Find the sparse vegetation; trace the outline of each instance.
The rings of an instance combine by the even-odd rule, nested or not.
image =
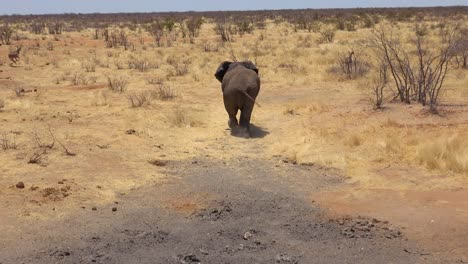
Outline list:
[[[121,93],[125,92],[127,86],[129,82],[129,81],[128,77],[124,76],[117,76],[113,75],[115,76],[109,76],[107,77],[108,83],[107,83],[110,90],[114,92],[118,92]]]
[[[70,209],[92,205],[84,199],[92,197],[100,207],[114,201],[114,196],[147,188],[173,177],[159,167],[158,159],[168,160],[171,170],[181,164],[189,169],[201,168],[213,160],[240,165],[239,154],[247,160],[271,164],[275,171],[310,171],[305,166],[312,166],[310,172],[325,170],[330,177],[347,178],[359,189],[402,188],[409,189],[460,188],[467,179],[468,84],[466,34],[468,7],[453,8],[357,9],[335,10],[288,10],[115,14],[14,15],[0,17],[0,37],[3,25],[13,30],[9,46],[1,45],[0,101],[0,173],[7,175],[1,184],[13,188],[5,190],[9,198],[27,194],[18,207],[10,206],[11,215],[26,211],[36,218],[35,210],[46,210],[49,206],[30,206],[31,199],[43,203],[41,193],[15,189],[14,184],[20,180],[29,188],[33,182],[44,189],[66,178],[77,198],[53,205],[58,211],[48,213],[67,213],[56,206],[70,203]],[[223,103],[222,86],[213,75],[222,61],[252,61],[258,68],[262,86],[252,118],[252,140],[231,137]],[[61,130],[61,134],[51,130],[35,131],[46,123]],[[7,54],[21,48],[20,56],[13,55],[11,63]],[[20,178],[11,182],[8,175]],[[74,150],[81,155],[74,160]],[[25,166],[27,162],[41,166]],[[303,179],[289,176],[287,180]]]
[[[151,104],[152,98],[152,97],[149,91],[142,91],[140,92],[135,92],[128,95],[127,94],[127,98],[132,108],[136,108]]]
[[[151,93],[154,95],[152,96],[161,100],[171,100],[175,98],[176,96],[176,94],[174,90],[170,85],[162,83],[159,83],[156,90]]]

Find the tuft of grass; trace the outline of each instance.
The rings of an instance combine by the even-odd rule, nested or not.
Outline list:
[[[168,119],[171,124],[176,127],[197,127],[202,126],[202,122],[197,119],[193,116],[193,113],[181,108],[181,107],[178,106],[173,109],[172,113],[168,116]]]
[[[468,136],[464,135],[455,135],[448,137],[442,137],[437,140],[431,142],[420,146],[417,153],[417,157],[419,162],[432,170],[449,171],[461,173],[468,172]]]

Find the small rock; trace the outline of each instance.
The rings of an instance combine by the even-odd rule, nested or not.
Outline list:
[[[16,188],[21,189],[25,188],[25,186],[23,182],[19,182],[16,184]]]
[[[58,184],[64,184],[64,182],[62,181],[58,181]]]
[[[203,249],[199,249],[200,253],[203,255],[207,255],[210,253],[208,251]]]
[[[136,130],[132,129],[130,129],[126,131],[126,134],[131,135],[135,134],[136,132]]]
[[[112,210],[112,212],[116,212],[117,211],[117,207],[113,207]]]
[[[95,211],[97,210],[97,207],[92,207],[92,210]]]
[[[180,263],[186,264],[191,263],[200,263],[200,261],[196,256],[192,254],[193,255],[187,255],[180,259]]]
[[[253,236],[250,232],[245,232],[243,236],[244,239],[247,240]]]

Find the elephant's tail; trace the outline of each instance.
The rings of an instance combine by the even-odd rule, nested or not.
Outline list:
[[[245,90],[244,92],[245,96],[249,99],[253,101],[258,107],[262,107],[261,106],[257,101],[256,103],[255,99],[253,99]]]

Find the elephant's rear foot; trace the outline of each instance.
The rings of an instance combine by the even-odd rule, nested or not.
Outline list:
[[[232,135],[237,137],[246,138],[251,138],[250,133],[248,129],[244,127],[236,126],[238,127],[233,128],[231,132]]]
[[[234,118],[233,120],[232,118],[228,120],[228,126],[232,129],[236,128],[238,125],[238,123],[237,119]]]

